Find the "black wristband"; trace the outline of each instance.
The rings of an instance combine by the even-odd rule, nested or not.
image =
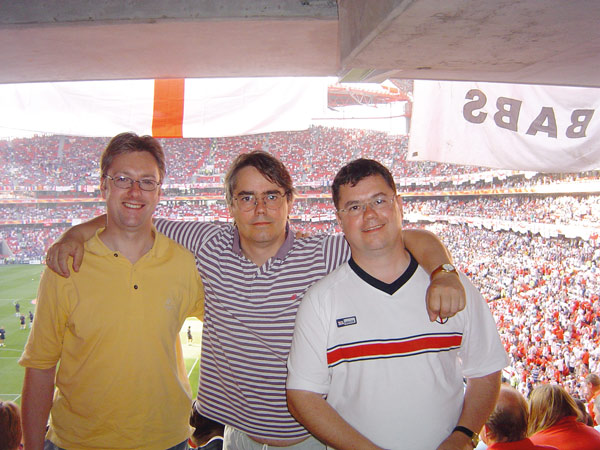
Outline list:
[[[453,430],[453,432],[457,431],[463,433],[469,437],[471,440],[475,435],[475,433],[466,427],[462,426],[456,426]]]
[[[479,439],[478,435],[474,432],[466,427],[462,426],[456,426],[453,430],[453,432],[460,432],[466,435],[470,440],[473,447],[473,448],[477,447]]]

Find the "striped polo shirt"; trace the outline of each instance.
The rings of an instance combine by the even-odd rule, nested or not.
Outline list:
[[[156,228],[194,253],[205,291],[205,312],[198,398],[200,412],[211,419],[237,428],[251,435],[268,439],[295,439],[308,436],[308,432],[291,416],[287,408],[285,386],[287,374],[286,363],[291,344],[296,314],[300,302],[308,287],[349,259],[350,251],[343,235],[321,235],[297,240],[288,228],[286,240],[275,256],[259,267],[242,254],[238,231],[233,225],[193,222],[175,222],[157,219]]]

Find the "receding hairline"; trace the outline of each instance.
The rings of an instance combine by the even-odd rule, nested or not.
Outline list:
[[[595,386],[600,386],[600,376],[594,373],[591,373],[586,376],[585,381]]]
[[[519,406],[524,407],[527,412],[528,405],[526,400],[520,392],[514,388],[510,386],[501,386],[497,402],[497,407],[502,408],[511,408]]]

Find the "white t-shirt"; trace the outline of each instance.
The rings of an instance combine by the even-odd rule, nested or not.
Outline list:
[[[379,446],[389,449],[431,450],[435,448],[451,433],[461,413],[464,395],[463,377],[481,377],[502,369],[509,363],[490,311],[480,294],[467,277],[461,274],[461,280],[467,293],[467,307],[443,324],[429,321],[426,309],[425,294],[430,279],[427,274],[413,259],[409,268],[396,282],[386,285],[371,277],[350,261],[314,285],[306,294],[299,307],[288,365],[287,388],[321,393],[327,396],[327,401],[345,420]]]

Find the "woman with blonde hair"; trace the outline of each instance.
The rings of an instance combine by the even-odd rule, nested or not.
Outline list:
[[[581,414],[573,398],[561,386],[547,384],[538,386],[532,391],[529,401],[529,420],[528,431],[530,440],[535,444],[556,446],[559,450],[600,450],[600,433],[592,428],[578,421]]]
[[[19,407],[14,402],[6,402],[0,401],[0,450],[16,450],[20,448],[22,433]]]

